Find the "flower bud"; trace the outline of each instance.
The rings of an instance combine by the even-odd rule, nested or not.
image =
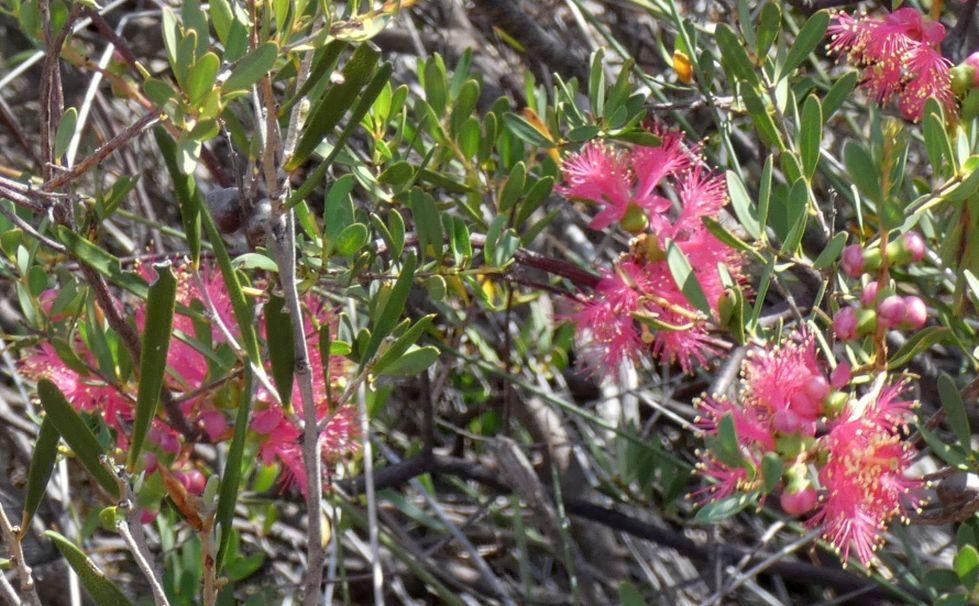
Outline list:
[[[812,486],[807,486],[796,492],[792,493],[787,490],[783,492],[780,498],[780,503],[783,509],[788,513],[792,515],[801,515],[810,511],[815,507],[817,500],[817,494],[815,490]]]
[[[924,257],[926,250],[926,245],[921,235],[914,231],[909,231],[902,235],[897,239],[889,244],[887,248],[888,258],[889,262],[893,265],[899,266],[919,261]]]
[[[822,376],[816,375],[809,380],[805,387],[805,391],[814,402],[821,403],[829,394],[831,390],[829,382]]]
[[[837,417],[845,408],[848,403],[850,398],[848,394],[841,391],[836,391],[831,393],[829,397],[826,400],[823,407],[823,414],[830,419]]]
[[[857,243],[846,247],[843,251],[841,261],[841,267],[846,274],[852,277],[857,277],[863,273],[864,257],[862,248]]]
[[[909,296],[904,299],[905,308],[905,316],[902,324],[902,328],[913,330],[920,328],[927,322],[927,308],[923,300],[917,296]]]
[[[156,454],[153,452],[147,452],[143,455],[144,465],[144,470],[147,475],[151,474],[157,470],[158,464],[158,460]]]
[[[619,224],[624,230],[633,235],[637,235],[643,232],[648,225],[648,219],[643,209],[634,202],[630,202],[627,207],[626,211]]]
[[[794,411],[795,406],[793,405],[793,410],[780,410],[775,413],[773,417],[773,425],[777,431],[787,434],[792,434],[800,429],[803,425],[803,421],[798,414]],[[793,449],[793,445],[788,445],[788,448]]]
[[[891,295],[882,300],[877,308],[877,312],[878,320],[883,327],[888,328],[896,327],[904,321],[906,312],[906,306],[903,297],[896,295]]]
[[[203,493],[206,484],[206,480],[203,474],[198,469],[191,469],[186,472],[174,472],[174,476],[175,474],[190,494],[199,495]]]
[[[871,281],[864,287],[860,297],[860,301],[863,306],[867,308],[872,308],[875,306],[877,295],[879,290],[877,281]]]
[[[950,69],[951,85],[954,92],[959,96],[966,94],[971,88],[979,88],[979,51],[975,51],[960,64]]]
[[[830,384],[833,389],[841,389],[850,382],[851,374],[851,366],[846,360],[842,360],[832,372],[830,376]]]
[[[158,512],[147,509],[142,509],[140,512],[140,520],[141,524],[150,524],[154,522],[158,516]]]
[[[844,340],[849,340],[854,339],[857,335],[857,327],[858,321],[856,308],[850,306],[839,310],[835,316],[832,324],[834,332],[839,339]]]
[[[212,442],[218,442],[228,429],[228,424],[224,414],[219,411],[213,410],[205,410],[199,414],[199,423]]]

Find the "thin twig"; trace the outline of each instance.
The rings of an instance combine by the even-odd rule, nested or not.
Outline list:
[[[0,534],[8,545],[11,557],[14,563],[19,583],[20,592],[24,597],[24,602],[32,606],[43,606],[36,592],[36,586],[32,576],[31,568],[27,564],[23,551],[21,542],[23,529],[13,526],[8,518],[2,503],[0,503]]]
[[[137,565],[150,585],[151,590],[156,606],[170,606],[164,591],[159,577],[151,563],[151,556],[143,534],[139,519],[139,511],[131,507],[125,517],[125,521],[119,525],[119,532],[134,558]]]
[[[0,573],[0,597],[3,597],[6,603],[10,606],[20,606],[21,602],[14,589],[1,570]]]

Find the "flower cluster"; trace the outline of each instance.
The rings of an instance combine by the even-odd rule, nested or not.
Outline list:
[[[862,286],[858,305],[850,305],[837,312],[833,319],[833,329],[837,337],[843,340],[852,340],[875,332],[879,326],[888,329],[917,330],[927,322],[927,307],[919,296],[904,296],[893,294],[893,288],[881,289],[875,279]],[[925,256],[926,248],[924,240],[918,232],[908,231],[887,245],[884,255],[890,266],[902,266],[919,261]],[[850,277],[859,277],[880,267],[882,258],[879,246],[865,251],[859,244],[853,244],[844,249],[841,260],[841,270]]]
[[[564,183],[557,190],[565,196],[598,204],[601,208],[589,226],[599,230],[615,222],[636,237],[629,252],[621,256],[611,269],[607,269],[593,294],[572,317],[585,344],[585,358],[590,367],[611,374],[625,361],[637,361],[648,350],[663,360],[675,360],[689,373],[695,361],[706,364],[706,356],[715,350],[707,330],[707,316],[692,305],[672,274],[666,253],[672,246],[684,254],[713,313],[726,289],[741,281],[742,255],[716,238],[704,226],[703,217],[715,217],[728,199],[724,178],[709,171],[697,148],[686,146],[678,132],[659,132],[661,145],[620,149],[598,142],[587,143],[580,152],[568,156],[563,164]],[[718,265],[725,266],[732,281],[726,284]]]
[[[945,28],[936,21],[927,20],[915,9],[906,7],[897,10],[882,18],[865,16],[857,17],[844,13],[837,13],[828,31],[832,38],[829,48],[831,52],[846,56],[850,63],[863,69],[863,85],[880,105],[896,95],[901,113],[908,119],[917,121],[921,118],[926,100],[933,97],[949,108],[954,108],[955,99],[951,89],[950,62],[941,55],[938,46],[945,36]]]
[[[228,373],[215,361],[229,354],[227,336],[238,337],[228,294],[218,271],[208,271],[199,279],[188,267],[178,268],[177,312],[173,319],[173,333],[167,355],[166,387],[174,395],[183,416],[214,444],[232,439],[228,416],[235,405],[236,380],[220,381]],[[125,450],[129,444],[129,432],[134,414],[135,377],[109,376],[99,365],[98,357],[88,343],[92,330],[73,335],[71,342],[77,361],[69,366],[48,339],[25,351],[19,363],[24,375],[33,379],[46,378],[54,382],[77,409],[98,415],[114,434],[118,449]],[[302,491],[307,490],[300,443],[301,430],[293,414],[269,391],[260,387],[255,392],[255,409],[250,424],[250,440],[258,446],[258,458],[264,463],[281,465],[281,486],[295,485]],[[323,432],[322,449],[324,458],[332,460],[356,450],[358,428],[354,408],[333,406],[328,396],[327,373],[318,345],[318,328],[333,323],[331,311],[316,297],[306,296],[304,317],[318,418],[329,419]],[[193,493],[206,481],[188,459],[192,444],[161,417],[153,420],[144,464],[150,474],[162,463]],[[343,380],[345,372],[343,358],[333,357],[326,361],[331,384]],[[145,327],[146,309],[141,300],[131,314],[139,331]],[[154,271],[144,266],[140,271],[147,280],[155,279]],[[299,387],[295,384],[292,401],[299,402]],[[50,311],[52,297],[41,297]],[[212,316],[209,325],[204,318],[208,313]]]
[[[723,420],[730,416],[736,437],[735,456],[719,454],[719,447],[703,452],[700,473],[714,482],[697,493],[703,503],[720,499],[739,491],[764,493],[767,486],[780,493],[780,505],[791,515],[809,515],[808,525],[821,528],[823,537],[839,550],[845,562],[853,546],[862,563],[870,563],[887,521],[920,504],[917,493],[922,483],[905,475],[916,451],[900,437],[911,415],[912,403],[898,399],[904,384],[886,382],[882,376],[865,395],[857,400],[844,390],[850,381],[849,367],[843,363],[827,376],[818,362],[813,335],[798,332],[776,349],[753,351],[743,365],[743,383],[737,402],[721,397],[708,397],[697,403],[702,413],[697,427],[716,440]],[[779,477],[765,477],[763,459],[778,459]]]

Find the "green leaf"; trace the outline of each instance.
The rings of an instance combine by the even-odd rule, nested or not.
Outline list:
[[[188,100],[191,106],[197,107],[214,86],[220,65],[220,60],[217,55],[212,52],[208,52],[201,56],[188,72],[186,92]]]
[[[733,80],[741,80],[750,84],[758,83],[758,75],[755,67],[741,43],[740,39],[733,29],[725,23],[719,23],[716,27],[714,35],[721,53],[721,62],[729,77]]]
[[[740,467],[745,463],[740,451],[736,429],[732,413],[725,413],[717,424],[717,434],[708,436],[707,443],[709,448],[719,461],[731,467]]]
[[[926,103],[922,129],[929,161],[932,167],[932,174],[937,177],[942,175],[945,171],[944,161],[954,162],[954,157],[951,144],[945,125],[941,104],[931,97]]]
[[[763,261],[763,259],[758,252],[750,245],[739,238],[714,218],[707,216],[701,218],[703,223],[710,233],[726,244],[734,248],[741,250],[754,256]]]
[[[164,378],[171,335],[176,293],[176,278],[171,269],[171,263],[153,265],[158,277],[150,287],[146,307],[146,321],[141,343],[139,381],[128,461],[129,470],[134,470],[138,464],[144,441],[156,412],[164,385]]]
[[[800,30],[795,40],[791,45],[785,60],[779,68],[775,80],[779,81],[791,73],[806,59],[810,56],[823,39],[830,21],[830,13],[825,10],[820,10],[810,17]]]
[[[784,150],[784,144],[781,139],[779,132],[767,108],[755,90],[749,87],[742,87],[741,92],[745,106],[760,137],[768,144],[776,147],[780,150]]]
[[[154,137],[161,152],[171,178],[174,183],[174,189],[179,205],[183,231],[188,243],[192,258],[192,262],[195,266],[199,264],[201,249],[201,221],[199,209],[205,205],[204,196],[197,187],[196,182],[193,176],[182,172],[178,164],[176,141],[161,127],[154,127]]]
[[[350,257],[363,248],[367,243],[369,239],[369,232],[367,226],[361,223],[355,223],[346,227],[339,235],[336,240],[334,251],[336,255],[343,257]]]
[[[101,459],[105,454],[97,439],[81,417],[68,402],[64,395],[56,385],[47,379],[40,379],[37,388],[40,402],[52,424],[80,461],[102,488],[114,498],[120,498],[119,487],[114,477],[103,465]]]
[[[783,471],[783,463],[779,455],[773,452],[769,452],[764,455],[761,466],[763,482],[762,493],[769,493],[776,487],[781,480]]]
[[[402,355],[387,365],[381,370],[377,371],[377,374],[389,376],[415,376],[426,370],[438,359],[439,351],[437,347],[429,345],[422,347],[412,346]]]
[[[377,351],[382,341],[393,329],[397,325],[404,310],[413,282],[414,273],[416,268],[416,258],[413,252],[404,260],[401,271],[392,289],[377,311],[373,319],[372,328],[370,339],[363,351],[360,360],[362,365],[367,364]]]
[[[970,464],[965,455],[959,447],[947,444],[933,432],[926,427],[925,423],[919,422],[917,428],[919,432],[933,453],[943,460],[949,465],[958,469],[965,470],[969,468]]]
[[[888,369],[895,369],[900,367],[908,362],[919,353],[938,343],[948,340],[952,335],[949,328],[938,326],[931,326],[918,331],[906,340],[904,344],[893,354],[888,362]]]
[[[512,112],[508,112],[503,115],[503,122],[509,130],[520,139],[525,142],[536,147],[545,148],[550,148],[556,145],[543,133],[534,126],[527,120],[521,116]]]
[[[77,109],[73,107],[69,107],[63,114],[57,128],[54,145],[54,157],[59,158],[66,153],[71,140],[74,134],[77,123],[78,113]]]
[[[782,15],[781,9],[777,3],[768,0],[762,8],[759,17],[759,22],[757,36],[757,44],[756,48],[758,56],[763,57],[767,55],[772,45],[780,32]]]
[[[672,240],[667,246],[667,262],[673,278],[677,285],[681,290],[689,303],[706,315],[711,315],[711,308],[689,261],[684,253]]]
[[[432,326],[432,322],[436,315],[431,314],[421,318],[417,321],[399,337],[386,349],[381,354],[373,364],[372,369],[376,374],[384,374],[388,367],[395,363],[410,347],[414,345],[423,334]]]
[[[646,606],[646,602],[641,592],[636,586],[631,583],[623,581],[619,586],[618,591],[620,606]]]
[[[878,175],[879,171],[870,155],[862,145],[853,140],[849,140],[844,144],[843,153],[844,163],[847,173],[860,192],[876,203],[881,203],[882,193]]]
[[[835,235],[816,259],[813,264],[816,269],[824,269],[830,267],[838,258],[842,250],[847,239],[847,235],[844,231]]]
[[[695,516],[693,522],[703,524],[713,524],[729,518],[755,503],[757,499],[757,493],[751,492],[749,493],[737,493],[716,501],[709,503],[700,509]]]
[[[411,180],[414,174],[414,169],[410,163],[402,160],[394,163],[387,167],[377,178],[380,183],[388,184],[394,186],[396,190],[400,190],[406,184]]]
[[[971,450],[971,431],[968,418],[963,401],[954,381],[948,374],[943,372],[939,375],[937,383],[942,406],[945,412],[947,423],[954,432],[959,443],[966,451]]]
[[[955,589],[961,586],[961,581],[957,574],[952,570],[944,568],[928,570],[924,576],[924,584],[929,587],[934,589],[939,592],[942,593]]]
[[[54,228],[58,239],[75,257],[107,278],[110,282],[123,288],[141,298],[145,298],[149,291],[145,281],[135,274],[122,271],[119,259],[102,248],[82,237],[64,225],[59,225]]]
[[[849,71],[837,80],[826,94],[822,102],[823,118],[825,122],[838,110],[850,95],[856,86],[858,79],[858,74],[854,71]]]
[[[342,71],[343,82],[332,85],[329,89],[310,110],[305,129],[298,142],[293,156],[285,167],[288,172],[296,169],[334,129],[348,109],[357,102],[357,95],[371,79],[380,55],[368,44],[361,44],[349,58]],[[370,100],[371,105],[380,91],[380,87]],[[370,108],[369,103],[364,111]]]
[[[98,606],[132,606],[132,603],[118,587],[87,557],[85,553],[66,537],[52,530],[45,530],[44,535],[53,540],[56,547],[78,576],[81,583]]]
[[[235,428],[221,480],[215,520],[220,529],[218,550],[215,567],[220,572],[225,561],[232,536],[235,508],[240,498],[239,489],[246,438],[249,430],[249,416],[252,405],[253,371],[249,365],[244,365],[244,379],[240,395],[235,423]]]
[[[506,180],[499,197],[499,211],[502,213],[509,211],[523,193],[526,182],[526,166],[523,161],[515,163]]]
[[[822,141],[823,114],[820,102],[815,95],[809,95],[804,103],[800,122],[799,137],[799,146],[803,169],[806,179],[812,179],[819,161],[819,154]]]
[[[962,175],[962,181],[955,187],[946,194],[942,196],[942,199],[949,202],[957,202],[965,200],[969,198],[977,191],[979,191],[979,169],[965,169]],[[979,156],[972,156],[969,158],[979,158]],[[963,166],[969,163],[967,159]]]
[[[728,192],[733,208],[738,219],[745,231],[755,239],[759,238],[761,234],[761,227],[757,217],[757,208],[748,193],[743,182],[738,174],[728,169],[725,174]]]
[[[588,96],[591,112],[599,118],[604,117],[604,104],[606,91],[604,69],[604,58],[605,48],[599,47],[591,55],[588,85]]]
[[[966,545],[959,550],[954,559],[953,564],[953,568],[965,587],[973,587],[979,574],[979,553],[973,545]]]
[[[793,185],[786,200],[786,210],[789,230],[781,249],[792,254],[799,248],[808,218],[807,208],[809,200],[809,192],[808,187],[804,179],[800,177]]]
[[[222,92],[227,93],[239,90],[247,90],[267,73],[271,70],[278,55],[278,46],[273,42],[264,42],[239,60],[222,86]]]
[[[272,376],[282,402],[286,406],[290,405],[292,395],[295,365],[295,354],[292,323],[291,316],[284,307],[284,300],[281,296],[272,295],[264,308],[266,333]]]
[[[441,259],[444,248],[443,233],[439,210],[432,196],[420,189],[416,188],[411,191],[409,206],[415,226],[415,230],[420,250],[423,257]]]
[[[45,417],[41,424],[37,439],[34,444],[34,450],[29,469],[22,516],[21,528],[28,528],[33,517],[45,494],[47,486],[53,471],[57,455],[57,448],[60,438],[58,431],[49,417]]]

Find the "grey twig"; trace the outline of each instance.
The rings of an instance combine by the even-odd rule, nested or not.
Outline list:
[[[0,534],[8,545],[11,557],[14,563],[19,583],[19,588],[25,603],[31,606],[43,606],[36,592],[36,588],[31,569],[27,564],[23,551],[21,541],[21,529],[13,526],[7,516],[2,503],[0,503]],[[15,604],[22,604],[18,599]],[[1,571],[0,576],[3,576]]]

